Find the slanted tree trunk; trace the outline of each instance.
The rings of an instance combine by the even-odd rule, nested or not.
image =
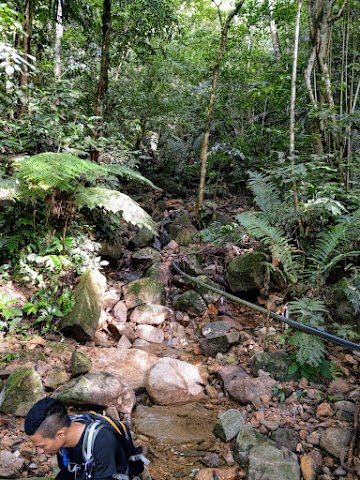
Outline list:
[[[99,78],[95,92],[93,105],[94,109],[94,115],[98,117],[97,124],[93,133],[94,140],[96,139],[101,135],[104,115],[106,107],[106,97],[108,86],[109,53],[111,26],[111,0],[104,0],[103,4],[102,23],[102,46]],[[91,159],[94,161],[98,161],[99,153],[95,148],[91,153]]]
[[[61,77],[61,45],[63,34],[63,11],[62,0],[58,0],[56,9],[55,30],[54,54],[54,75],[55,81],[60,81]]]
[[[201,164],[200,169],[200,178],[198,192],[198,196],[195,208],[195,215],[199,216],[199,212],[204,202],[205,186],[207,167],[208,148],[210,135],[211,126],[214,114],[214,110],[218,81],[219,79],[220,67],[223,57],[227,41],[228,33],[232,21],[239,12],[245,0],[240,0],[236,5],[233,11],[228,16],[224,24],[221,29],[221,35],[219,47],[217,54],[216,62],[213,68],[212,82],[211,84],[210,95],[203,137],[200,152],[200,160]]]

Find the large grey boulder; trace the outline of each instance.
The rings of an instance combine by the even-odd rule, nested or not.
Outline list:
[[[144,277],[140,279],[133,281],[129,283],[123,287],[123,295],[125,303],[127,308],[133,308],[140,305],[145,304],[164,304],[165,300],[165,289],[164,285],[155,279],[151,277]]]
[[[149,369],[145,378],[145,387],[150,397],[155,404],[162,405],[176,405],[188,403],[200,400],[205,398],[203,380],[197,367],[186,362],[171,358],[165,357],[154,363]]]
[[[108,373],[102,372],[93,372],[72,379],[57,390],[52,396],[60,400],[68,405],[98,405],[104,407],[115,407],[117,411],[129,417],[135,404],[136,399],[133,389],[123,381]]]
[[[0,395],[0,409],[3,413],[18,416],[26,416],[32,405],[45,396],[44,388],[40,377],[33,367],[22,366],[15,369],[8,379]]]
[[[264,286],[266,270],[265,262],[267,261],[267,257],[264,253],[258,252],[250,252],[237,257],[229,263],[225,277],[232,292],[244,292],[256,289],[259,290]]]
[[[265,443],[260,446],[255,446],[250,450],[248,458],[247,475],[247,480],[261,480],[265,478],[268,480],[300,480],[300,469],[297,457],[296,455],[285,448],[278,449],[274,446]]]
[[[106,288],[106,279],[97,269],[92,270],[88,270],[83,274],[74,290],[76,305],[70,314],[62,318],[60,322],[59,327],[63,334],[71,337],[82,343],[92,339],[97,329],[100,316]]]

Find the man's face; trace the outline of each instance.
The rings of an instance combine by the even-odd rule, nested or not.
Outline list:
[[[36,448],[38,454],[55,454],[63,447],[64,443],[64,435],[62,431],[63,430],[59,430],[54,438],[47,438],[42,436],[41,433],[37,432],[33,435],[29,437],[31,441]]]

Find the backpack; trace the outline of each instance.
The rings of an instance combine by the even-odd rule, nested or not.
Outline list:
[[[82,453],[84,461],[83,465],[76,465],[70,468],[65,449],[61,449],[60,453],[64,465],[70,472],[75,473],[75,478],[79,469],[83,466],[84,472],[83,480],[91,480],[92,476],[92,472],[94,465],[93,448],[97,435],[102,428],[110,428],[116,433],[116,437],[120,446],[124,452],[127,463],[126,473],[118,473],[113,476],[118,480],[132,480],[143,472],[144,466],[151,462],[142,454],[142,447],[135,447],[129,429],[125,424],[114,419],[104,411],[102,413],[90,412],[87,414],[70,416],[71,420],[88,423],[86,427],[82,448]]]

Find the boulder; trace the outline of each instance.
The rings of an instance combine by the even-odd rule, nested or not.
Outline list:
[[[194,234],[198,232],[195,227],[191,222],[189,216],[182,214],[175,218],[173,222],[169,225],[168,230],[171,239],[176,241],[180,245],[187,245],[192,242]]]
[[[288,374],[289,366],[291,362],[290,356],[284,351],[279,350],[275,352],[258,352],[252,357],[251,362],[251,370],[254,375],[258,375],[260,369],[264,371],[269,373],[274,379],[281,381],[289,381],[294,379],[294,375]]]
[[[148,269],[152,264],[157,263],[161,261],[161,257],[159,251],[154,248],[150,247],[146,247],[135,251],[132,255],[132,261],[135,267],[142,269]]]
[[[74,293],[76,304],[74,308],[70,314],[60,320],[59,328],[64,334],[74,338],[82,344],[92,339],[97,329],[106,288],[106,279],[97,269],[92,270],[88,270],[82,275],[78,284],[74,289]]]
[[[118,412],[130,416],[136,400],[133,389],[123,381],[111,374],[103,372],[93,372],[72,379],[53,393],[52,397],[57,398],[68,405],[98,405],[104,407],[109,407],[114,406]]]
[[[18,416],[26,416],[32,405],[45,396],[44,388],[40,377],[33,367],[22,366],[17,368],[9,377],[0,395],[0,409],[3,413]]]
[[[184,311],[191,316],[197,316],[206,310],[207,306],[206,302],[204,300],[199,293],[193,290],[188,290],[182,294],[175,300],[174,305],[174,309]]]
[[[160,262],[156,262],[145,272],[145,276],[153,278],[165,285],[167,285],[172,275],[169,267],[166,263]]]
[[[229,263],[225,277],[232,292],[246,292],[254,289],[259,290],[264,286],[266,270],[265,263],[267,261],[267,257],[264,253],[258,252],[250,252],[237,257]]]
[[[247,478],[253,480],[260,480],[265,478],[268,480],[300,480],[300,469],[297,457],[296,455],[285,448],[279,449],[272,445],[266,443],[259,446],[254,446],[250,451],[248,457]]]
[[[0,479],[11,478],[20,478],[19,472],[22,468],[24,464],[24,458],[6,450],[0,450]]]
[[[144,277],[129,283],[123,287],[123,294],[125,303],[128,308],[133,308],[140,305],[145,304],[164,304],[165,298],[165,288],[163,284],[154,279],[150,277]]]
[[[149,369],[145,378],[145,386],[150,397],[155,404],[164,405],[176,405],[188,403],[200,400],[205,398],[203,381],[197,367],[186,362],[171,358],[165,357],[154,363]]]
[[[91,358],[90,358],[86,355],[78,351],[74,351],[72,355],[71,360],[71,366],[72,376],[75,377],[79,375],[87,373],[91,370],[92,364]]]
[[[243,405],[252,404],[258,405],[262,401],[262,397],[265,399],[270,399],[273,394],[272,388],[276,385],[276,381],[267,375],[263,375],[255,378],[252,377],[236,378],[229,383],[227,390],[231,398]]]
[[[131,240],[131,241],[135,247],[140,248],[145,247],[149,245],[153,242],[154,236],[153,232],[149,230],[149,229],[145,227],[141,227],[134,236]]]
[[[237,436],[240,430],[246,423],[242,413],[235,409],[231,409],[224,412],[219,418],[217,422],[214,427],[214,435],[219,438],[224,442],[228,442]]]
[[[136,333],[136,337],[146,341],[150,343],[155,343],[159,344],[163,343],[165,337],[164,332],[161,328],[158,328],[151,325],[138,325],[138,326],[135,333]]]
[[[144,324],[151,325],[155,326],[160,325],[168,319],[172,312],[170,308],[160,305],[151,304],[149,305],[142,305],[134,309],[130,316],[131,321],[137,324]]]

